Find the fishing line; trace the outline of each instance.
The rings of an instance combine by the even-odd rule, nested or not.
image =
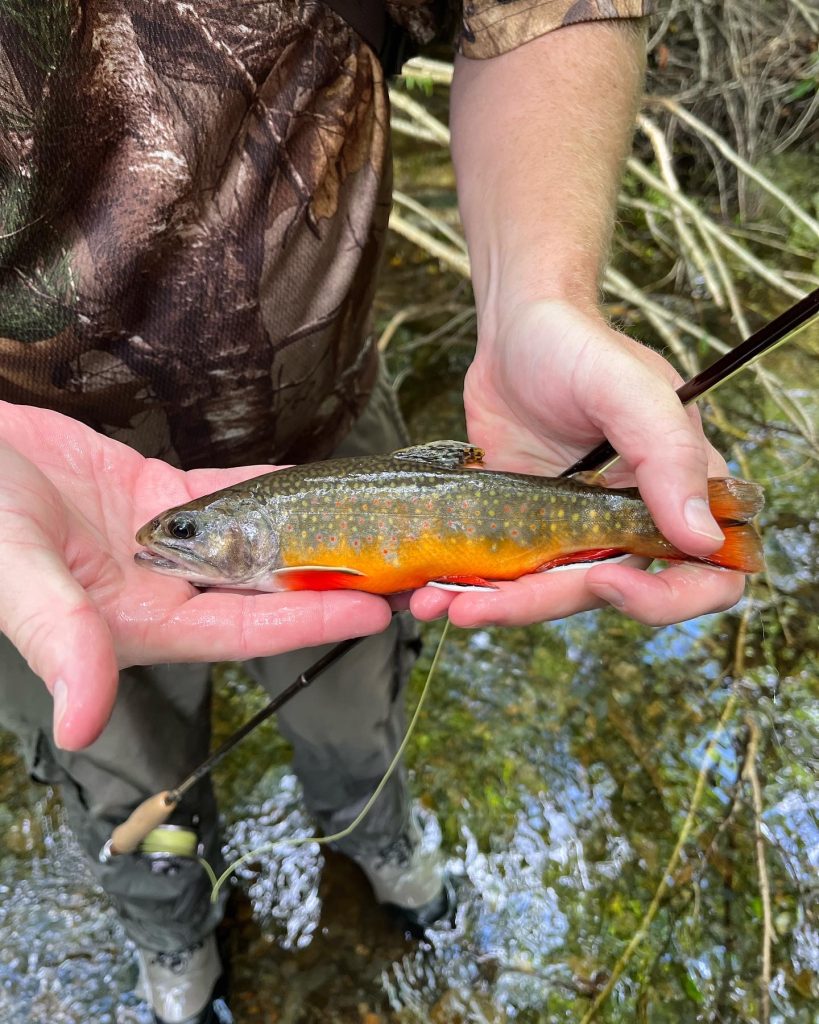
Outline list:
[[[419,718],[447,636],[450,624],[447,618],[444,626],[416,707],[402,741],[383,777],[365,805],[354,820],[342,830],[329,836],[314,836],[279,839],[262,845],[246,853],[228,867],[218,879],[210,866],[203,858],[198,858],[209,875],[212,885],[211,902],[216,902],[221,887],[233,872],[245,862],[263,853],[267,853],[286,846],[298,846],[310,843],[325,845],[340,841],[350,835],[359,825],[370,811],[386,785],[403,755]]]

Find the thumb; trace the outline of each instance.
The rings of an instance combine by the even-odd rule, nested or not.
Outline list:
[[[70,572],[63,553],[71,525],[71,515],[54,487],[38,469],[14,450],[0,443],[0,614],[0,631],[8,637],[54,696],[54,733],[57,744],[67,749],[77,749],[95,740],[107,721],[116,695],[118,672],[111,633],[92,600]]]
[[[118,672],[111,635],[107,625],[83,589],[71,575],[56,551],[46,546],[21,545],[12,541],[0,546],[0,629],[27,660],[33,671],[42,678],[54,698],[54,737],[58,746],[72,750],[84,747],[96,739],[108,720],[116,694]]]
[[[634,472],[640,492],[660,531],[678,548],[694,555],[706,555],[718,549],[725,539],[709,509],[707,494],[709,446],[702,429],[698,412],[681,404],[671,382],[647,365],[632,359],[622,370],[616,388],[600,390],[596,403],[596,420],[601,430]]]

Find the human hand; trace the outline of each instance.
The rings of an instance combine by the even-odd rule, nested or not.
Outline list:
[[[119,669],[138,664],[245,659],[382,631],[390,620],[390,608],[384,599],[356,592],[257,594],[200,592],[184,580],[150,573],[133,564],[135,530],[161,510],[270,470],[270,466],[183,472],[157,460],[146,460],[133,450],[57,413],[0,402],[0,627],[55,696],[55,741],[68,750],[92,743],[104,727],[114,703]]]
[[[683,381],[669,363],[653,351],[610,329],[600,318],[560,301],[522,303],[499,322],[496,336],[479,349],[466,378],[464,396],[469,440],[486,449],[488,468],[555,476],[606,437],[623,457],[605,476],[608,487],[637,486],[662,533],[678,548],[693,555],[707,555],[720,547],[723,537],[706,506],[706,476],[727,475],[726,463],[705,439],[696,409],[682,407],[674,392]],[[410,606],[417,618],[430,619],[447,612],[454,624],[469,627],[491,624],[520,625],[561,617],[609,603],[641,622],[659,626],[732,606],[743,593],[744,575],[682,562],[658,573],[643,572],[632,564],[610,564],[555,574],[535,574],[499,586],[497,592],[453,594],[427,588],[414,593]]]

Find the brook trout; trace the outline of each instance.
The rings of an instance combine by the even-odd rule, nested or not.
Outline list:
[[[679,551],[660,534],[636,489],[613,490],[560,479],[478,469],[484,452],[462,442],[441,442],[399,450],[391,455],[333,460],[268,473],[165,511],[140,529],[135,539],[147,549],[136,554],[136,562],[159,572],[183,577],[195,585],[267,591],[353,589],[387,595],[432,584],[455,590],[492,587],[493,581],[510,580],[558,566],[632,554],[661,559],[694,561],[747,573],[756,572],[764,566],[760,542],[749,522],[764,504],[760,485],[732,478],[709,480],[709,505],[727,540],[718,552],[699,559]]]

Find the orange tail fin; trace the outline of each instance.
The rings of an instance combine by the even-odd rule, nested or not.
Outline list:
[[[726,538],[722,547],[716,552],[699,560],[706,563],[745,573],[760,572],[764,566],[764,558],[760,539],[753,526],[749,525],[750,520],[760,511],[764,504],[764,492],[760,485],[748,481],[730,478],[712,479],[708,483],[710,509]]]
[[[759,484],[736,478],[712,478],[708,482],[708,495],[710,508],[719,525],[746,524],[764,507],[764,490]]]

